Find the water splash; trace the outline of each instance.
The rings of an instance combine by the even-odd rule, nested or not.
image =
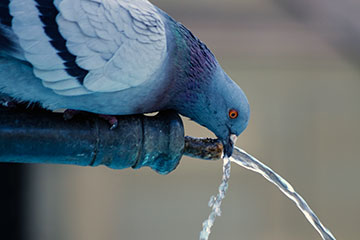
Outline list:
[[[229,158],[225,157],[223,160],[223,174],[222,181],[220,185],[218,190],[218,194],[215,196],[211,196],[208,204],[212,209],[211,213],[210,213],[208,218],[204,221],[202,225],[203,227],[202,231],[200,233],[200,240],[208,240],[209,236],[211,232],[211,228],[213,225],[215,221],[216,216],[220,216],[221,215],[221,211],[220,207],[223,199],[224,199],[226,191],[228,187],[228,183],[230,176],[230,169],[231,167]]]
[[[243,150],[239,148],[235,147],[231,159],[224,158],[223,169],[223,176],[221,185],[219,187],[219,192],[216,197],[212,196],[208,205],[213,208],[208,218],[208,219],[203,222],[203,228],[200,234],[200,240],[207,240],[211,232],[211,227],[213,226],[216,216],[220,216],[221,213],[220,208],[221,203],[227,189],[230,176],[230,161],[231,161],[249,170],[259,173],[269,181],[274,184],[289,198],[293,201],[305,216],[306,218],[319,233],[323,240],[335,240],[335,238],[332,234],[322,223],[306,202],[294,189],[288,182],[271,169]]]

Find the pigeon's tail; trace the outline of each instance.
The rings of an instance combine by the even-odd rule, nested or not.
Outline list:
[[[14,44],[9,35],[9,34],[11,30],[12,17],[9,12],[9,6],[10,0],[0,0],[0,52],[14,50]]]
[[[11,27],[12,16],[10,14],[9,8],[10,0],[0,0],[0,24],[7,25],[5,26]]]
[[[21,52],[21,48],[19,46],[16,36],[12,30],[12,21],[13,17],[10,14],[9,6],[10,2],[10,0],[0,0],[0,54],[2,55],[4,54],[12,56],[18,58],[22,59],[21,54],[18,54]]]
[[[12,55],[13,52],[17,51],[16,45],[12,38],[11,37],[11,32],[9,28],[5,27],[2,25],[0,25],[0,53],[6,53],[10,55]]]

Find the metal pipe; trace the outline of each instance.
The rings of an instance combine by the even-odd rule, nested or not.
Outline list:
[[[189,137],[184,137],[184,131],[181,119],[176,112],[166,111],[152,117],[142,115],[118,116],[119,126],[113,130],[109,130],[109,124],[95,115],[86,113],[80,113],[70,120],[64,121],[62,113],[55,113],[38,108],[28,109],[23,107],[9,108],[3,106],[0,110],[0,162],[41,163],[70,164],[84,166],[93,166],[104,165],[114,169],[121,169],[131,167],[135,169],[148,166],[160,174],[166,174],[174,170],[178,164],[183,154],[204,159],[217,159],[221,157],[222,151],[222,145],[220,141],[205,139],[196,139]]]

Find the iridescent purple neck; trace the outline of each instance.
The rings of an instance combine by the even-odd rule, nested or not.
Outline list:
[[[190,78],[195,78],[199,81],[200,80],[206,80],[202,78],[209,76],[216,67],[218,63],[215,58],[211,51],[207,47],[207,46],[191,33],[186,27],[179,23],[178,24],[178,30],[179,36],[183,40],[182,44],[178,44],[179,50],[183,52],[183,56],[181,66],[185,74]]]
[[[202,105],[198,102],[205,102],[209,95],[208,89],[214,79],[213,76],[218,69],[219,65],[215,57],[207,47],[185,27],[181,23],[176,23],[173,30],[175,45],[174,57],[175,61],[173,64],[175,83],[173,87],[174,94],[171,101],[171,106],[176,106],[176,110],[182,114],[191,118],[194,119],[198,111],[197,107]]]

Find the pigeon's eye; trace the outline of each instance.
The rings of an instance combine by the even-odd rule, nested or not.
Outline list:
[[[234,109],[231,109],[229,112],[229,117],[232,119],[234,119],[238,117],[238,111]]]

